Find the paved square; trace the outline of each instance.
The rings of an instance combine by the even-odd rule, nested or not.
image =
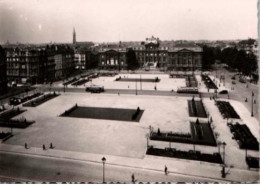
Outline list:
[[[72,94],[67,93],[60,96],[34,108],[28,107],[28,111],[21,115],[31,120],[35,120],[36,123],[24,130],[14,129],[15,136],[5,143],[9,144],[24,145],[25,141],[29,146],[40,147],[44,144],[48,146],[52,142],[56,147],[56,149],[76,151],[92,153],[106,154],[139,158],[144,158],[146,150],[146,137],[149,125],[155,128],[159,127],[163,131],[173,130],[177,132],[189,132],[190,128],[187,103],[187,98],[167,97],[140,96],[124,95],[124,96],[101,94],[78,93]],[[144,112],[140,122],[132,122],[94,119],[88,119],[61,117],[59,115],[77,103],[80,106],[100,107],[123,108],[135,109],[139,106]]]

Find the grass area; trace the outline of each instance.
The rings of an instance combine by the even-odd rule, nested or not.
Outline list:
[[[191,129],[191,133],[193,142],[197,144],[204,145],[217,146],[215,138],[213,134],[213,132],[211,128],[210,124],[206,123],[199,123],[199,124],[196,122],[191,122],[190,125]]]
[[[216,146],[216,141],[213,134],[212,130],[209,124],[207,123],[200,123],[192,122],[190,123],[191,133],[184,133],[164,132],[151,132],[150,134],[150,138],[151,140],[155,140],[171,142],[176,142],[183,143],[194,144],[203,145]]]
[[[173,148],[160,149],[158,148],[149,147],[147,150],[146,154],[148,155],[152,155],[166,157],[178,158],[182,159],[195,160],[208,162],[222,164],[222,159],[219,153],[209,154],[202,153],[198,151],[194,151],[190,150],[191,151],[185,151],[177,150]]]
[[[160,79],[158,78],[153,79],[141,78],[143,79],[137,78],[119,78],[116,80],[115,81],[121,82],[119,81],[124,82],[137,82],[135,81],[140,82],[140,81],[143,82],[150,82],[155,83],[156,81],[156,83],[160,82]]]
[[[139,122],[141,118],[144,111],[145,110],[140,110],[140,112],[136,115],[135,119],[132,119],[133,115],[136,113],[137,109],[128,109],[116,108],[112,108],[92,107],[82,107],[78,106],[74,108],[73,109],[73,110],[68,112],[67,114],[65,113],[64,113],[60,116],[71,117],[81,118],[100,119],[110,120],[123,121],[132,121]]]
[[[208,118],[207,117],[207,115],[204,107],[202,101],[188,100],[189,116],[194,117]]]

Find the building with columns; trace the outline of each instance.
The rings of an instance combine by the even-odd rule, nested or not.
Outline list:
[[[202,65],[202,48],[195,44],[187,43],[177,44],[173,42],[165,41],[163,42],[156,38],[152,36],[151,38],[146,38],[145,42],[133,42],[114,44],[101,45],[98,50],[99,54],[99,68],[104,69],[126,69],[127,65],[126,60],[126,53],[130,47],[135,51],[136,57],[141,67],[145,68],[154,69],[176,70],[189,71],[201,69]]]

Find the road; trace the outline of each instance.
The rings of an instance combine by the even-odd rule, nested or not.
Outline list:
[[[36,156],[11,153],[0,153],[0,181],[11,182],[19,181],[27,182],[25,181],[38,182],[89,182],[102,183],[103,179],[103,167],[102,163],[98,163],[82,161],[55,158],[51,157]],[[214,179],[208,179],[201,177],[190,176],[179,174],[170,173],[166,176],[163,171],[159,171],[143,169],[105,164],[105,182],[112,182],[131,183],[131,177],[133,172],[137,183],[140,182],[218,182]]]
[[[233,80],[231,79],[233,75],[238,73],[230,72],[224,69],[220,69],[217,73],[225,75],[225,85],[231,86],[235,88],[234,89],[233,91],[230,91],[230,97],[233,99],[235,99],[243,103],[251,113],[252,97],[252,91],[254,94],[254,99],[256,102],[256,104],[253,104],[253,111],[254,117],[258,119],[258,85],[256,85],[246,82],[248,83],[243,83],[239,82],[238,78],[240,77],[236,76],[236,80]],[[232,84],[232,80],[236,82],[236,84]],[[248,102],[243,101],[247,98],[248,100]],[[221,75],[218,75],[218,79],[219,77]],[[215,73],[216,72],[212,73],[215,74]]]

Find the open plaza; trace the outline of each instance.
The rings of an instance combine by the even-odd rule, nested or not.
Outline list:
[[[250,115],[250,111],[240,101],[229,99],[225,96],[215,99],[210,96],[201,96],[196,95],[180,96],[176,93],[165,96],[160,95],[156,96],[150,95],[120,94],[120,90],[142,90],[175,92],[179,87],[186,87],[186,78],[171,78],[166,74],[127,74],[123,73],[108,77],[100,76],[82,85],[75,87],[68,85],[63,93],[62,82],[56,83],[50,88],[61,88],[53,94],[48,94],[49,87],[45,89],[45,94],[30,101],[16,106],[23,112],[11,118],[17,120],[31,120],[35,122],[24,129],[7,126],[1,128],[2,133],[12,131],[12,136],[2,143],[2,149],[12,150],[17,147],[22,147],[26,144],[29,149],[22,151],[26,153],[38,154],[44,144],[47,148],[51,143],[54,147],[53,151],[79,154],[85,156],[86,160],[93,160],[92,155],[101,155],[113,157],[114,163],[124,164],[128,159],[141,161],[152,160],[156,161],[160,159],[164,160],[164,165],[179,162],[184,166],[196,165],[200,160],[205,162],[199,164],[216,172],[212,174],[211,178],[221,179],[221,170],[224,162],[227,172],[226,179],[232,180],[243,179],[243,177],[234,176],[240,169],[252,174],[252,181],[259,177],[255,170],[250,170],[246,160],[246,156],[259,157],[259,150],[241,149],[239,144],[230,130],[228,123],[233,125],[237,123],[241,125],[245,124],[255,138],[259,142],[259,127],[258,120]],[[229,102],[240,118],[225,119],[216,103],[220,101]],[[100,94],[85,92],[85,87],[92,84],[103,86],[107,89],[119,89],[114,93],[104,93]],[[195,75],[201,92],[208,90],[199,75]],[[192,169],[185,169],[183,173],[190,175],[194,173]],[[69,89],[82,89],[78,92],[70,92]],[[29,102],[41,102],[36,106],[27,106],[36,104]],[[196,151],[202,156],[209,156],[198,158]],[[200,173],[196,174],[203,176],[203,169]],[[118,81],[119,77],[126,80]],[[176,153],[166,152],[170,150]],[[157,82],[152,82],[157,78]],[[225,89],[229,89],[227,84]],[[58,155],[49,153],[48,155]]]

